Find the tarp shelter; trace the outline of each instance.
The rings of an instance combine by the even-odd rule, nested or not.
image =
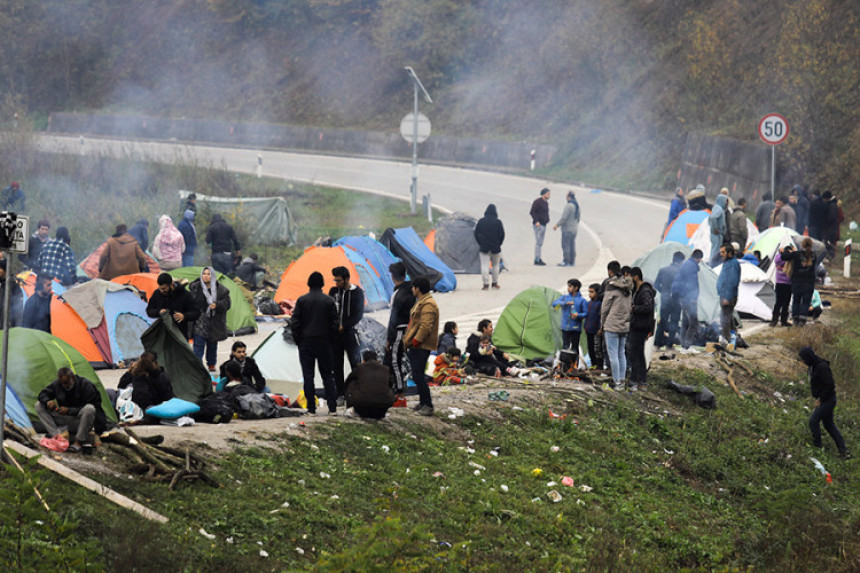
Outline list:
[[[296,260],[289,265],[282,275],[274,300],[279,303],[285,301],[294,301],[308,292],[307,280],[312,272],[320,272],[324,279],[323,292],[327,293],[334,285],[331,269],[342,266],[349,270],[351,282],[361,287],[365,292],[366,311],[388,307],[390,295],[383,281],[382,274],[356,251],[348,246],[321,247],[316,246],[310,247]]]
[[[653,284],[660,269],[671,264],[673,255],[678,250],[688,259],[694,249],[676,242],[665,242],[658,245],[636,260],[632,266],[639,266],[642,270],[644,280]],[[720,302],[716,290],[716,283],[718,275],[705,263],[703,258],[698,275],[700,293],[698,301],[698,317],[700,321],[709,323],[720,319]]]
[[[356,266],[360,274],[366,270],[373,283],[380,283],[385,294],[386,301],[389,301],[395,286],[388,270],[390,265],[399,261],[384,245],[375,239],[368,236],[346,236],[337,240],[333,245],[342,247],[350,260],[359,262]]]
[[[662,242],[674,242],[689,245],[690,240],[702,222],[706,220],[710,213],[709,210],[692,211],[688,210],[683,210],[667,227],[664,232]]]
[[[102,405],[108,420],[116,422],[117,417],[103,386],[92,367],[84,357],[68,343],[50,334],[35,329],[11,328],[9,334],[9,349],[7,367],[8,383],[12,388],[33,422],[38,421],[35,408],[39,393],[54,380],[60,367],[69,367],[77,375],[85,377],[92,382],[100,392]]]
[[[478,244],[474,237],[474,230],[477,222],[475,218],[460,212],[456,212],[439,220],[434,230],[435,234],[434,245],[431,249],[454,273],[469,274],[481,274]]]
[[[78,265],[85,275],[91,278],[99,278],[99,262],[101,254],[106,247],[108,241],[105,241]],[[149,272],[157,274],[161,272],[160,267],[155,259],[148,252],[144,252],[149,269]]]
[[[752,316],[764,320],[770,320],[772,316],[772,311],[775,304],[775,292],[773,284],[769,281],[767,273],[751,263],[741,260],[740,264],[741,272],[741,279],[738,290],[738,298],[735,309],[738,314]],[[713,268],[718,275],[722,272],[723,264]]]
[[[195,356],[191,347],[172,319],[159,317],[141,336],[141,341],[146,351],[153,351],[157,354],[159,363],[164,369],[171,383],[175,397],[196,403],[206,396],[212,393],[212,378],[200,359]]]
[[[256,311],[251,305],[240,287],[229,277],[215,270],[217,281],[228,289],[231,301],[231,306],[227,313],[227,328],[229,336],[238,336],[257,332]],[[169,271],[174,280],[185,279],[190,283],[200,277],[203,267],[184,267]]]
[[[552,289],[541,286],[533,286],[519,293],[510,301],[501,314],[493,333],[493,344],[503,351],[517,355],[527,359],[542,359],[552,355],[562,346],[560,327],[561,315],[559,309],[553,309],[551,303],[562,294]]]
[[[197,212],[196,225],[199,231],[206,228],[213,214],[220,214],[229,223],[247,232],[250,243],[267,245],[295,243],[296,226],[284,197],[216,197],[196,193]],[[190,192],[183,190],[177,191],[183,205]]]
[[[428,249],[411,227],[396,229],[388,228],[382,236],[380,242],[405,264],[409,275],[413,279],[420,276],[426,276],[430,281],[431,287],[440,292],[449,292],[455,290],[457,282],[453,271],[435,254]]]
[[[711,237],[712,237],[709,220],[705,219],[699,226],[690,239],[688,245],[694,249],[698,249],[702,250],[704,254],[709,255],[711,251]],[[748,235],[747,244],[739,246],[741,255],[746,248],[746,246],[756,241],[759,235],[759,231],[753,222],[748,219],[746,220]]]

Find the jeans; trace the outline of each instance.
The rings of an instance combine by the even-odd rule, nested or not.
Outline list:
[[[792,306],[792,315],[795,319],[799,319],[805,320],[808,315],[808,309],[810,305],[814,289],[814,284],[802,284],[792,284],[792,293],[793,297]]]
[[[333,367],[335,384],[338,397],[345,395],[344,355],[345,353],[351,368],[354,369],[360,361],[359,350],[359,345],[357,333],[352,328],[347,328],[341,333],[334,336],[333,341]]]
[[[546,231],[546,225],[533,225],[534,232],[535,238],[535,253],[534,257],[535,261],[541,260],[541,251]]]
[[[408,355],[412,371],[412,376],[417,388],[419,396],[419,404],[433,407],[431,395],[425,372],[426,365],[430,355],[430,350],[411,347],[408,350]]]
[[[778,283],[775,286],[776,301],[773,309],[772,320],[775,323],[778,319],[782,324],[786,324],[788,320],[789,308],[792,295],[792,286],[788,283],[784,284]]]
[[[228,274],[233,271],[233,258],[231,253],[212,253],[211,257],[211,261],[213,269],[224,274]]]
[[[620,383],[625,379],[627,365],[625,353],[625,349],[627,334],[623,333],[605,332],[604,335],[606,342],[612,377],[615,383]]]
[[[668,295],[664,297],[661,294],[660,320],[655,337],[655,346],[659,347],[664,346],[672,346],[679,343],[678,336],[678,332],[681,315],[681,306],[679,300],[675,297]]]
[[[64,426],[68,427],[70,433],[74,432],[75,434],[73,443],[90,443],[89,434],[94,428],[96,412],[95,406],[91,404],[87,404],[80,409],[77,415],[64,415],[49,410],[39,402],[36,402],[35,408],[38,418],[44,427],[48,436],[53,437],[60,433],[59,426]]]
[[[334,380],[332,373],[332,348],[330,338],[310,338],[302,341],[299,345],[299,356],[304,382],[303,390],[307,401],[309,412],[316,412],[315,396],[314,369],[315,362],[320,373],[323,383],[327,405],[330,412],[335,412],[337,408],[337,399]]]
[[[581,333],[580,331],[569,331],[561,330],[562,334],[563,344],[562,348],[572,350],[578,354],[580,353],[579,348]]]
[[[603,370],[604,366],[604,362],[603,347],[601,337],[598,337],[596,333],[586,333],[588,352],[592,367],[599,370]]]
[[[833,419],[834,410],[837,402],[836,395],[834,394],[822,402],[813,412],[809,419],[809,426],[813,436],[813,445],[818,448],[822,448],[820,425],[822,421],[825,428],[836,444],[838,451],[842,454],[846,453],[846,448],[844,440]]]
[[[562,231],[561,238],[561,243],[563,255],[563,262],[571,266],[575,265],[576,255],[576,233],[573,233]]]
[[[205,352],[206,362],[207,366],[215,366],[217,359],[217,349],[218,341],[214,339],[208,339],[200,335],[196,334],[193,337],[193,351],[195,355],[202,360],[204,356],[204,348]]]
[[[681,344],[684,349],[688,348],[694,343],[698,327],[698,318],[697,314],[698,308],[698,304],[697,299],[691,300],[686,300],[682,299],[681,303],[682,317],[682,323]]]
[[[631,329],[628,335],[627,342],[627,359],[630,365],[630,383],[646,384],[647,370],[645,352],[645,346],[650,330]]]
[[[489,286],[490,272],[490,265],[492,265],[492,284],[497,285],[498,283],[500,268],[501,253],[487,253],[479,252],[479,255],[483,285],[485,286]]]
[[[182,266],[187,267],[194,266],[194,259],[195,257],[193,252],[189,254],[187,251],[182,254]]]

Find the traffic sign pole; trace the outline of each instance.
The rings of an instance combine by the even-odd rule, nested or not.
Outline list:
[[[0,356],[0,445],[4,444],[7,382],[8,349],[9,341],[9,316],[10,294],[12,279],[13,275],[12,270],[12,257],[10,251],[6,250],[3,254],[7,264],[5,279],[4,297],[2,302],[3,314],[2,327],[3,331],[2,346],[2,356]],[[0,447],[0,451],[5,454],[5,450]]]
[[[772,147],[771,178],[771,196],[775,197],[775,152],[776,146],[785,141],[788,136],[789,130],[789,124],[785,117],[777,113],[770,113],[761,119],[758,126],[758,132],[761,139]]]

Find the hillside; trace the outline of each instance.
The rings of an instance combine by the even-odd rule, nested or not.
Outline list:
[[[856,110],[860,85],[860,4],[847,0],[777,0],[765,3],[734,0],[650,1],[597,0],[518,3],[489,0],[454,2],[447,0],[156,0],[140,3],[52,0],[37,3],[9,0],[0,28],[6,38],[0,65],[0,90],[6,97],[5,118],[17,110],[43,117],[52,110],[136,111],[150,114],[393,130],[411,106],[412,90],[403,65],[413,65],[435,100],[422,106],[438,133],[546,142],[561,146],[554,172],[610,183],[671,188],[686,135],[692,131],[756,140],[756,123],[766,112],[779,111],[791,121],[791,136],[778,155],[782,187],[801,182],[848,195],[860,180],[854,167],[860,158],[860,116]]]

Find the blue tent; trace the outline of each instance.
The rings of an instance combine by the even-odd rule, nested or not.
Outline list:
[[[345,253],[351,250],[356,252],[369,262],[378,274],[386,293],[386,300],[389,300],[394,290],[394,284],[388,271],[389,266],[394,263],[400,261],[386,247],[376,240],[368,236],[347,236],[335,241],[334,246],[343,246]]]
[[[120,291],[107,292],[104,301],[104,315],[109,337],[113,362],[126,361],[139,357],[145,351],[140,339],[140,335],[147,330],[153,321],[146,313],[146,303],[134,292],[130,290],[118,290]]]
[[[365,310],[372,311],[388,307],[390,300],[390,294],[388,294],[382,281],[382,276],[361,254],[345,245],[341,245],[340,247],[358,274],[360,283],[365,292],[366,298]]]
[[[6,416],[16,425],[23,429],[27,429],[31,430],[33,427],[28,415],[25,407],[11,385],[6,385],[6,397],[5,402]]]
[[[709,216],[710,210],[702,210],[696,211],[684,210],[669,224],[664,233],[662,242],[674,242],[689,246],[691,237],[700,224]]]
[[[429,277],[432,287],[439,292],[448,292],[456,289],[456,278],[454,272],[436,255],[427,248],[412,227],[398,229],[387,229],[381,237],[381,243],[392,253],[403,261],[409,274],[413,279],[419,276]]]

